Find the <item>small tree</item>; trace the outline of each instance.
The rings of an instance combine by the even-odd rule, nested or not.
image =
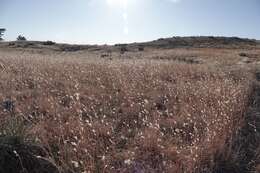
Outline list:
[[[26,41],[27,40],[24,36],[20,35],[17,37],[17,41]]]
[[[3,33],[7,30],[4,28],[0,28],[0,41],[3,40],[2,35],[3,37]]]

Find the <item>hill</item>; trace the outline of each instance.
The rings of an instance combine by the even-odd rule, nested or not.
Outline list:
[[[162,38],[154,41],[143,43],[141,43],[141,45],[146,46],[148,46],[156,48],[178,48],[183,47],[190,48],[188,47],[197,48],[237,48],[255,46],[257,45],[257,41],[253,39],[244,39],[236,37],[218,37],[206,36],[203,36],[199,37],[182,37]]]
[[[63,44],[57,43],[50,41],[22,41],[4,42],[0,42],[0,47],[5,48],[40,49],[47,49],[57,51],[66,51],[70,52],[87,50],[92,51],[98,51],[106,49],[117,50],[122,47],[126,47],[128,51],[129,50],[136,50],[141,47],[143,48],[158,49],[163,49],[186,48],[231,48],[235,49],[248,48],[253,48],[260,45],[259,41],[252,39],[244,39],[236,37],[220,37],[203,36],[199,37],[181,37],[163,38],[156,40],[148,42],[139,43],[121,44],[117,44],[109,46],[110,45],[77,45]]]

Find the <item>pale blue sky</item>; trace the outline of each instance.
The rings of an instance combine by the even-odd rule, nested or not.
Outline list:
[[[79,43],[92,44],[110,44],[114,43],[147,41],[163,37],[182,36],[196,36],[203,35],[226,36],[234,36],[260,39],[260,0],[0,0],[0,28],[3,27],[7,29],[4,38],[7,40],[14,40],[20,33],[31,40],[53,40],[57,42]]]

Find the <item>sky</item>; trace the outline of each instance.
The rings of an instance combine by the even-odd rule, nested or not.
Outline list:
[[[166,37],[181,36],[235,36],[245,38],[249,38],[260,39],[260,0],[0,0],[0,28],[6,28],[4,39],[8,41],[16,39],[19,34],[23,35],[29,40],[51,40],[57,42],[80,44],[110,44],[148,41]]]

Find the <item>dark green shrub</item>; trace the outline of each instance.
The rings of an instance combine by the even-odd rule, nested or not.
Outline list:
[[[44,45],[55,45],[56,43],[52,41],[47,41],[42,44]]]
[[[17,41],[26,41],[27,40],[24,36],[20,35],[17,37]]]
[[[2,39],[3,33],[7,30],[5,28],[0,28],[0,41],[4,39]]]

